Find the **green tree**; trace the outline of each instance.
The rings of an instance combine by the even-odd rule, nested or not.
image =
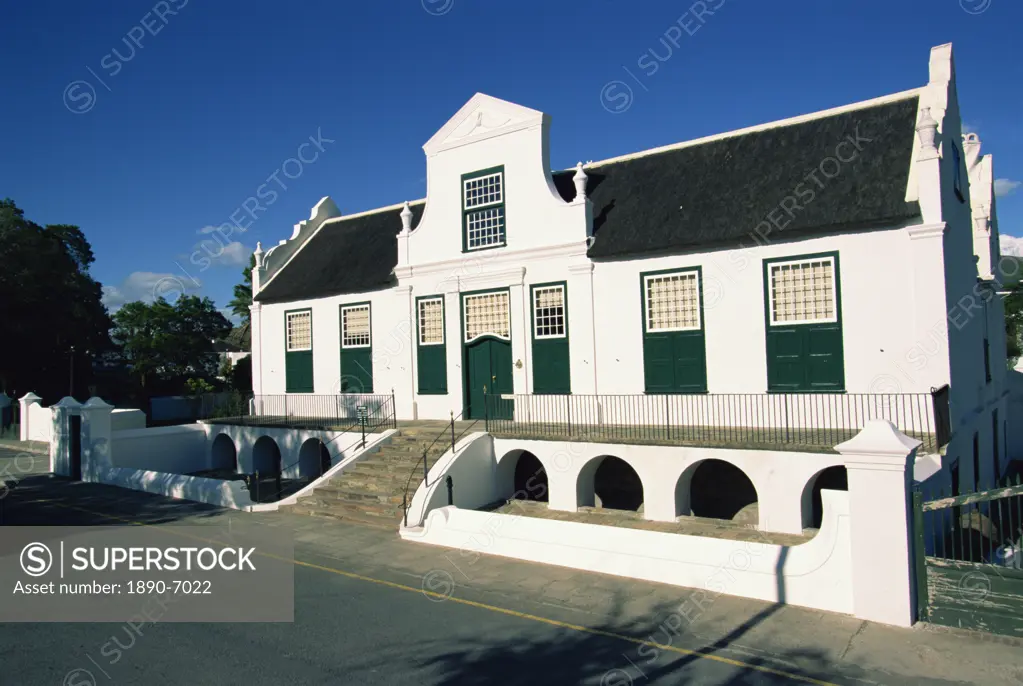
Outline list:
[[[255,267],[255,256],[251,255],[249,266],[243,270],[243,281],[235,285],[233,290],[234,298],[228,303],[228,307],[231,308],[233,314],[239,318],[246,327],[250,321],[250,311],[249,309],[252,304],[252,271]]]
[[[1008,292],[1003,301],[1005,313],[1006,341],[1007,347],[1006,353],[1008,366],[1012,370],[1023,353],[1023,345],[1020,344],[1023,337],[1023,286],[1017,284]]]
[[[173,305],[161,298],[152,303],[136,302],[128,303],[114,314],[115,327],[112,333],[113,340],[121,347],[122,356],[139,385],[154,393],[154,383],[161,391],[180,392],[186,378],[212,380],[218,371],[219,357],[216,350],[217,344],[231,329],[230,323],[216,308],[212,300],[195,296],[180,296]]]
[[[71,225],[40,225],[28,220],[12,199],[0,200],[0,304],[0,336],[4,352],[0,359],[0,391],[23,393],[31,390],[51,401],[69,393],[71,366],[75,371],[74,393],[82,395],[91,383],[91,360],[111,350],[109,334],[111,320],[102,302],[102,286],[88,274],[94,257],[90,244],[79,227]]]

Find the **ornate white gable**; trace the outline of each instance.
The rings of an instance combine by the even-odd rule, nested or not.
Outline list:
[[[544,113],[480,93],[476,93],[423,147],[427,154],[431,155],[450,149],[500,135],[540,125],[543,121]]]

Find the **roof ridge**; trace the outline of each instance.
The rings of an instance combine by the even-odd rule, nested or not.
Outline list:
[[[916,88],[837,107],[764,123],[730,131],[648,149],[584,164],[584,168],[588,169],[694,146],[713,142],[752,133],[791,126],[844,113],[905,100],[919,96],[924,88]],[[560,171],[575,171],[575,167]]]
[[[344,220],[362,217],[369,215],[400,209],[404,207],[404,202],[346,215],[343,214],[337,217],[327,219],[322,222],[321,226],[330,222],[339,222]],[[421,198],[416,200],[407,201],[411,207],[421,204],[425,204],[427,198]]]

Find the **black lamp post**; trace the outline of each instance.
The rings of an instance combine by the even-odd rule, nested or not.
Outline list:
[[[74,346],[70,346],[69,361],[69,396],[73,398],[74,396],[74,353],[75,349]]]

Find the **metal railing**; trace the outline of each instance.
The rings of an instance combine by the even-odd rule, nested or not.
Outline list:
[[[364,420],[365,429],[370,430],[384,426],[396,428],[395,398],[393,390],[390,395],[349,394],[322,395],[300,394],[255,395],[251,399],[251,412],[248,407],[244,413],[234,416],[208,418],[208,422],[251,426],[328,429],[348,429],[359,426],[360,421]]]
[[[919,490],[914,493],[915,522],[918,541],[922,542],[928,557],[947,560],[996,565],[1023,570],[1023,484],[1018,473],[1014,478],[1008,477],[987,489],[963,495],[945,495],[939,492],[937,498],[927,501]]]
[[[428,475],[429,471],[428,458],[430,450],[441,440],[450,436],[450,445],[453,455],[457,441],[479,423],[479,419],[474,420],[456,434],[456,421],[461,420],[466,413],[466,409],[456,417],[452,412],[449,424],[423,451],[422,456],[413,467],[407,480],[403,495],[403,524],[407,527],[408,523],[409,491],[414,477],[418,471],[420,463],[422,463],[423,479],[421,483],[428,487]],[[449,475],[446,479],[446,484],[448,491],[448,505],[453,504],[453,483]]]
[[[948,436],[948,431],[938,434],[941,420],[947,428],[947,386],[939,394],[945,405],[944,415],[935,395],[927,393],[878,394],[820,394],[816,393],[604,395],[484,395],[486,430],[494,435],[581,440],[600,440],[761,448],[797,446],[827,450],[857,434],[869,419],[887,419],[904,433],[923,442],[919,454],[936,453]]]

